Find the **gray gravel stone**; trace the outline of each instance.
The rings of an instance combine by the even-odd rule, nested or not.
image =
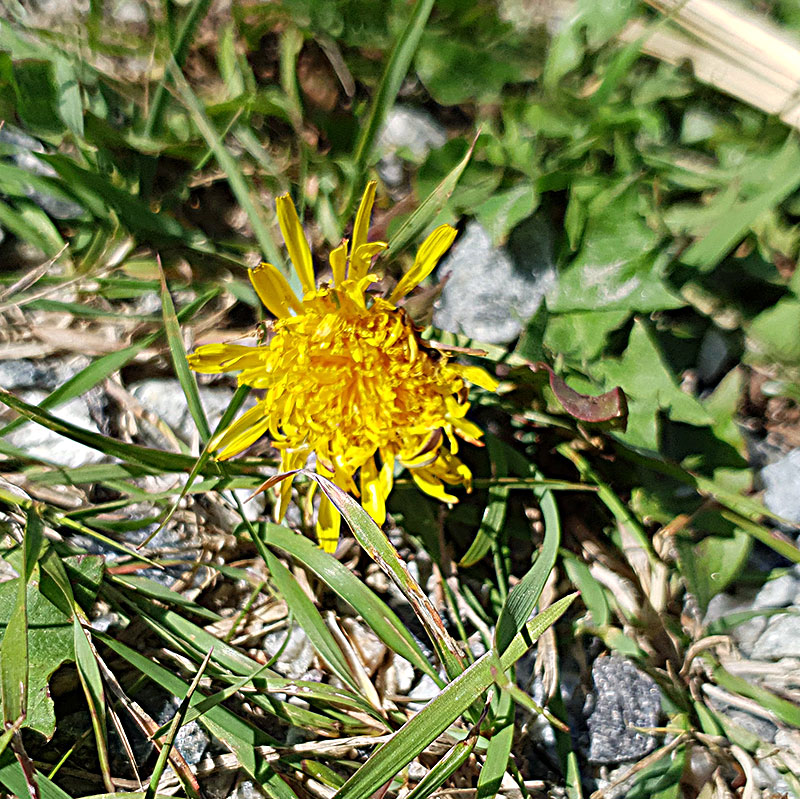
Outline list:
[[[26,388],[51,391],[65,382],[90,363],[87,358],[80,356],[66,359],[38,360],[20,359],[12,361],[0,361],[0,386],[7,390]]]
[[[495,247],[488,232],[477,221],[469,222],[464,234],[437,268],[439,277],[450,274],[434,313],[434,324],[444,330],[463,333],[472,338],[489,343],[507,343],[519,335],[528,319],[535,313],[545,295],[556,285],[556,275],[553,256],[553,241],[551,229],[540,217],[534,216],[524,221],[513,230],[506,246]]]
[[[760,475],[766,489],[763,498],[764,503],[770,511],[794,523],[800,523],[800,447],[793,450],[783,458],[761,469]]]
[[[422,161],[431,149],[439,148],[446,143],[446,131],[427,111],[413,107],[398,105],[390,111],[378,138],[378,147],[382,155],[377,166],[378,173],[385,185],[391,189],[399,187],[403,184],[405,178],[403,156],[418,163]]]
[[[289,640],[274,665],[275,670],[290,679],[299,679],[310,669],[314,656],[314,651],[307,634],[295,623],[289,633]],[[273,657],[282,647],[287,634],[285,629],[267,633],[263,640],[263,645],[265,652],[269,658]]]
[[[790,612],[785,614],[776,615],[769,619],[764,630],[758,638],[753,647],[751,657],[755,659],[777,659],[785,657],[800,658],[800,612]]]
[[[175,745],[179,752],[189,765],[194,765],[200,762],[204,755],[210,741],[209,737],[197,721],[192,721],[187,724],[182,725],[175,738]],[[172,720],[179,704],[175,699],[169,699],[156,719],[157,723],[162,725]]]
[[[789,573],[770,581],[766,582],[755,598],[753,605],[754,609],[786,607],[795,603],[800,599],[800,583],[794,574]]]
[[[423,674],[419,682],[411,690],[408,694],[408,698],[418,700],[407,703],[408,709],[413,712],[419,712],[429,701],[440,693],[440,689],[432,678],[427,674]]]
[[[49,177],[56,177],[57,173],[51,166],[37,157],[35,153],[45,153],[46,149],[38,140],[11,126],[6,125],[0,131],[0,146],[12,151],[11,160],[17,167],[35,175]],[[74,218],[83,214],[83,208],[79,204],[41,192],[31,187],[26,187],[25,194],[50,215],[58,219]]]
[[[5,441],[13,446],[26,451],[32,458],[37,458],[69,468],[73,468],[102,461],[105,457],[103,453],[67,438],[38,424],[28,423],[6,435]],[[77,397],[52,410],[51,413],[58,418],[95,433],[100,432],[91,417],[85,398]],[[28,404],[37,405],[48,395],[45,391],[26,390],[17,393]]]
[[[397,105],[389,113],[378,138],[378,148],[385,153],[405,151],[417,160],[421,161],[431,149],[439,148],[445,144],[447,139],[445,130],[427,111],[408,106]]]
[[[129,390],[135,398],[164,421],[178,437],[187,442],[191,442],[196,429],[180,384],[176,379],[164,378],[154,378],[132,384]],[[214,428],[226,410],[233,395],[232,389],[225,387],[200,387],[199,393],[210,427]]]
[[[589,760],[595,763],[616,763],[640,758],[652,750],[657,743],[654,737],[635,731],[631,727],[656,727],[661,713],[661,695],[656,683],[627,660],[615,655],[598,659],[593,663],[592,674],[597,694],[595,708],[588,722],[590,733],[590,745]]]

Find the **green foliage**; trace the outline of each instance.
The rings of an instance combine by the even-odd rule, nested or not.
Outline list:
[[[513,755],[518,708],[539,712],[516,681],[515,661],[557,621],[539,650],[553,693],[544,717],[564,716],[556,672],[572,640],[592,636],[656,675],[670,702],[670,730],[722,735],[756,755],[760,744],[688,685],[703,678],[769,709],[787,726],[800,726],[796,710],[784,698],[729,673],[709,655],[705,672],[683,673],[684,657],[703,632],[688,625],[678,609],[689,592],[704,612],[713,597],[743,577],[759,583],[774,575],[744,573],[752,546],[768,546],[788,562],[800,562],[799,547],[772,529],[773,517],[754,499],[741,413],[775,396],[790,418],[800,400],[800,223],[800,144],[782,123],[696,82],[689,69],[658,63],[640,53],[647,34],[674,24],[634,0],[578,0],[564,20],[533,19],[525,3],[445,0],[236,3],[222,20],[207,0],[148,7],[146,24],[115,33],[101,1],[73,28],[34,24],[11,8],[0,27],[0,182],[1,254],[34,252],[40,267],[10,258],[0,274],[0,313],[11,334],[28,319],[57,317],[68,350],[70,335],[113,328],[119,347],[89,351],[90,363],[36,404],[0,390],[5,416],[0,435],[0,507],[5,561],[17,576],[0,583],[0,685],[7,730],[0,741],[0,781],[10,793],[64,799],[60,786],[17,758],[19,725],[52,737],[59,722],[47,685],[65,663],[93,720],[92,752],[110,796],[109,722],[126,710],[115,683],[153,682],[183,701],[172,727],[149,731],[163,745],[185,721],[196,720],[231,752],[241,769],[275,799],[295,799],[313,778],[349,799],[397,790],[407,765],[444,733],[446,752],[409,795],[424,796],[478,764],[477,797],[494,797],[507,775],[521,781]],[[389,506],[404,547],[439,576],[435,603],[421,578],[353,498],[315,473],[296,476],[296,521],[307,532],[314,480],[340,510],[358,543],[333,558],[287,527],[248,519],[236,490],[257,488],[275,465],[270,453],[219,465],[203,446],[213,434],[185,356],[192,339],[227,324],[238,338],[259,304],[244,271],[261,256],[280,267],[286,262],[272,211],[274,196],[291,190],[305,218],[318,262],[346,235],[351,208],[375,170],[381,126],[396,105],[427,110],[446,130],[446,143],[424,152],[398,151],[408,182],[379,192],[375,224],[397,264],[434,224],[476,218],[498,247],[535,214],[558,272],[557,286],[509,349],[452,338],[506,380],[499,394],[475,391],[472,408],[492,426],[483,452],[469,448],[475,491],[448,511],[420,496],[399,474]],[[207,565],[218,584],[286,604],[280,624],[301,624],[331,681],[287,680],[233,639],[248,617],[247,605],[225,636],[216,629],[228,612],[199,590],[184,595],[137,572],[176,566],[171,555],[125,543],[124,532],[169,529],[188,507],[226,542]],[[175,447],[144,446],[119,429],[94,433],[55,413],[65,402],[136,375],[139,369],[177,375],[200,441],[197,452],[168,432]],[[381,696],[353,656],[338,617],[356,617],[388,648],[443,689],[419,712]],[[9,444],[4,436],[35,423],[103,454],[103,463],[64,469]],[[678,796],[689,748],[683,740],[634,776],[629,796]],[[332,737],[379,736],[384,745],[358,760],[293,749],[272,735],[279,725],[297,727],[312,745]],[[557,724],[558,756],[569,797],[582,796],[582,758]],[[570,390],[595,398],[620,387],[628,401],[612,419],[563,401]],[[101,635],[86,620],[98,598],[118,616],[121,628]],[[800,30],[795,2],[781,0],[771,12],[788,30]],[[76,532],[109,549],[107,561],[65,543]],[[146,796],[154,796],[170,750],[163,746]],[[395,585],[386,596],[364,578],[376,570]],[[526,367],[526,360],[553,365],[550,384]],[[128,504],[150,502],[147,520],[124,516]],[[162,313],[130,311],[156,293]],[[617,39],[631,21],[642,26],[642,38]],[[699,368],[716,346],[725,350],[713,368]],[[248,390],[240,388],[222,426],[236,413]],[[198,789],[173,760],[188,796]],[[479,638],[488,653],[476,659],[469,648]],[[390,194],[410,196],[388,214]],[[134,621],[143,634],[123,642]]]

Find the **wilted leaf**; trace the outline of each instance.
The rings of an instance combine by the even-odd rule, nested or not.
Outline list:
[[[545,369],[548,373],[550,386],[557,399],[568,414],[582,421],[596,423],[617,420],[624,431],[626,425],[628,409],[625,394],[621,388],[617,387],[599,396],[584,395],[570,388],[563,378],[559,377],[548,364],[537,362],[529,366],[534,373]]]

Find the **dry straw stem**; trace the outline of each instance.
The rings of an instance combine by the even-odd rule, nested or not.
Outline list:
[[[625,41],[643,40],[642,51],[673,65],[688,60],[692,64],[696,77],[718,89],[770,114],[776,114],[788,125],[800,129],[800,40],[767,19],[726,0],[645,0],[669,18],[669,25],[648,26],[641,20],[633,21],[620,36]]]

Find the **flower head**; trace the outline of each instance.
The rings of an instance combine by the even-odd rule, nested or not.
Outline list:
[[[450,363],[446,354],[425,344],[398,301],[428,276],[455,238],[456,230],[447,224],[436,228],[421,245],[413,265],[386,298],[366,292],[377,276],[369,272],[374,257],[387,247],[387,243],[366,241],[376,184],[370,182],[359,207],[349,248],[347,239],[330,254],[332,285],[315,286],[311,252],[294,206],[288,194],[277,199],[279,225],[304,293],[300,300],[275,266],[265,263],[250,271],[251,282],[265,306],[276,318],[268,344],[252,347],[219,343],[198,347],[188,360],[195,371],[207,373],[239,371],[238,383],[265,390],[264,398],[210,442],[220,460],[239,454],[266,433],[280,452],[283,470],[299,469],[314,452],[317,471],[358,496],[376,523],[382,524],[397,465],[408,468],[416,484],[427,493],[449,503],[458,500],[445,489],[445,484],[470,486],[471,472],[457,457],[459,437],[476,444],[483,431],[465,418],[468,408],[466,379],[494,391],[497,383],[478,367]],[[323,495],[316,530],[323,549],[334,551],[338,537],[339,515]],[[281,518],[290,497],[290,483],[284,482],[276,514]]]

